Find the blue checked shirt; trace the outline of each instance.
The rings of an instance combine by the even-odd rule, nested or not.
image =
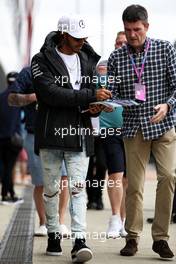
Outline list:
[[[144,71],[142,75],[142,84],[146,84],[146,101],[137,106],[128,107],[124,107],[123,118],[124,118],[123,129],[123,133],[124,137],[131,138],[135,136],[138,129],[142,131],[143,136],[145,140],[156,139],[172,128],[174,125],[174,108],[176,104],[176,51],[172,45],[167,41],[157,40],[146,38],[144,45],[144,50],[148,39],[150,42],[150,47],[147,54]],[[108,72],[109,82],[108,86],[112,93],[114,98],[135,99],[134,83],[138,83],[138,79],[134,70],[127,50],[127,45],[113,51],[110,56],[108,62]],[[155,105],[166,103],[170,106],[170,110],[164,120],[156,124],[152,124],[150,121],[151,117],[156,113],[154,109]],[[144,56],[144,51],[137,54],[130,50],[134,59],[136,66],[139,72]]]

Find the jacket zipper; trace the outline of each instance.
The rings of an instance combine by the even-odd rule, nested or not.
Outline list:
[[[49,110],[47,112],[45,124],[44,133],[45,138],[46,136],[47,124],[48,122]]]

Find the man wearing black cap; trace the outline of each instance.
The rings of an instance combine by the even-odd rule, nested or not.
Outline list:
[[[48,241],[47,254],[52,255],[61,255],[58,213],[58,186],[57,182],[60,174],[61,162],[64,157],[69,179],[70,199],[71,227],[73,240],[73,247],[71,254],[73,262],[84,262],[92,259],[92,251],[85,245],[86,232],[86,205],[85,182],[89,159],[88,156],[93,155],[93,135],[91,135],[91,123],[90,116],[96,115],[101,111],[101,107],[97,106],[90,108],[89,104],[98,100],[103,100],[111,97],[110,91],[103,89],[95,91],[96,85],[92,82],[93,76],[93,71],[100,57],[95,52],[90,45],[85,41],[88,36],[87,26],[83,18],[78,16],[64,16],[59,19],[57,32],[53,32],[48,35],[44,44],[39,53],[35,55],[32,61],[32,68],[33,80],[38,102],[38,116],[36,124],[36,150],[40,152],[44,170],[44,195],[48,234]]]

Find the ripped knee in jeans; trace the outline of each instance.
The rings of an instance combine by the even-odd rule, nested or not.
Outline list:
[[[46,202],[48,199],[48,198],[52,198],[58,195],[59,191],[58,191],[53,194],[47,195],[49,194],[43,193],[43,198]]]
[[[82,182],[76,182],[75,181],[74,186],[71,187],[71,192],[73,196],[76,195],[77,195],[82,192],[85,188],[85,184]]]

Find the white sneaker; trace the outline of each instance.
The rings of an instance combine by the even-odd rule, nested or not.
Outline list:
[[[109,238],[114,238],[112,239],[120,238],[120,231],[122,228],[122,224],[120,216],[116,215],[112,215],[109,221],[109,225],[106,233],[106,237]]]
[[[122,222],[122,227],[120,231],[120,236],[124,238],[125,237],[126,237],[128,233],[126,232],[125,227],[125,218]]]
[[[68,229],[66,225],[62,224],[60,224],[60,233],[63,238],[65,238],[69,239],[71,237],[71,233]]]
[[[36,230],[34,235],[37,236],[46,236],[47,234],[47,229],[45,225],[40,225],[38,229]]]

